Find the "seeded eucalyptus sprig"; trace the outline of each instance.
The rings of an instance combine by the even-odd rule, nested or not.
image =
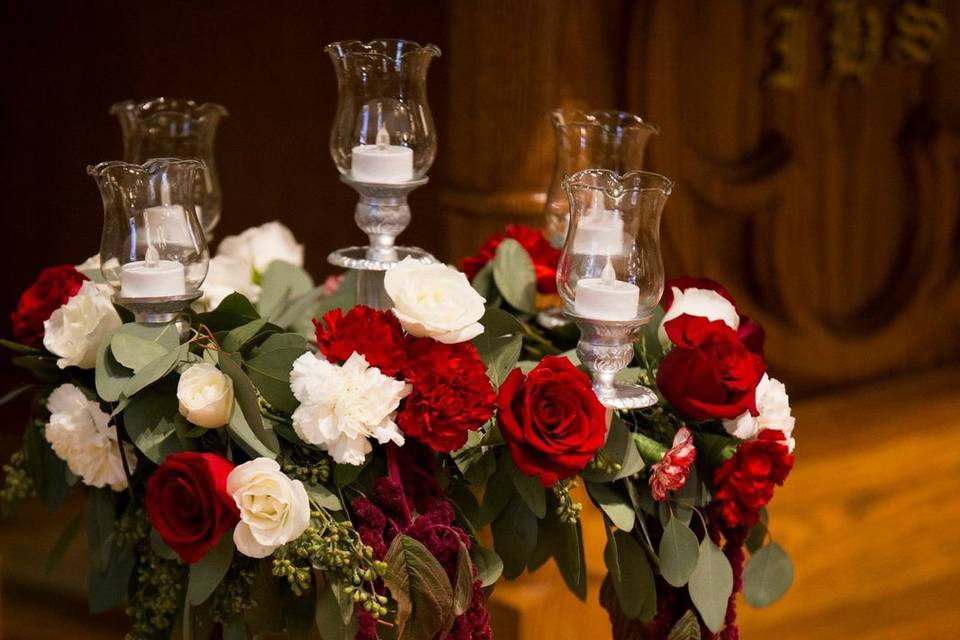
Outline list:
[[[0,489],[0,500],[5,510],[14,502],[36,496],[36,487],[26,467],[27,462],[25,453],[20,450],[11,455],[10,460],[3,467],[4,479],[2,489]]]
[[[583,506],[582,504],[574,500],[570,494],[570,490],[576,487],[577,483],[574,478],[558,481],[553,487],[553,491],[559,502],[558,506],[556,510],[561,522],[565,524],[574,524],[579,521]]]

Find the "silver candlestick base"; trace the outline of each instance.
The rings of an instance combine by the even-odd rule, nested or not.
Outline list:
[[[609,321],[590,319],[566,312],[566,316],[577,325],[581,332],[581,337],[577,347],[577,354],[581,361],[590,371],[594,381],[593,388],[602,405],[612,409],[638,409],[655,405],[658,400],[656,393],[644,385],[616,382],[615,377],[618,372],[628,366],[634,355],[633,344],[641,327],[649,321],[649,317],[626,321]]]
[[[361,182],[354,180],[348,175],[341,174],[341,180],[359,193],[360,197],[355,210],[355,221],[359,228],[368,235],[370,245],[351,247],[337,250],[329,254],[328,262],[334,265],[358,271],[356,303],[379,309],[386,309],[392,306],[383,284],[385,272],[407,257],[429,264],[437,261],[432,255],[420,248],[395,246],[395,239],[409,224],[411,217],[407,196],[414,189],[427,183],[426,177],[402,183],[390,184]]]
[[[156,325],[176,324],[182,341],[189,336],[189,321],[184,312],[192,302],[200,298],[202,294],[201,290],[192,293],[176,296],[129,298],[116,294],[112,297],[114,302],[132,313],[136,322],[141,324]]]

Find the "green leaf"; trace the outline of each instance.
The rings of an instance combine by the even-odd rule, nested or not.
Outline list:
[[[467,441],[459,450],[453,452],[451,456],[458,469],[471,484],[484,485],[497,469],[495,454],[491,446],[483,446],[486,433],[482,430],[468,432]],[[491,431],[497,427],[490,426]]]
[[[185,359],[189,351],[189,343],[185,343],[177,348],[162,355],[141,368],[124,384],[123,393],[126,397],[131,398],[141,390],[162,379],[172,372],[181,359]]]
[[[515,491],[509,472],[502,463],[487,482],[484,491],[483,499],[481,505],[481,520],[479,524],[482,526],[495,520],[507,505]]]
[[[635,538],[623,531],[616,531],[612,535],[607,531],[608,538],[604,553],[604,558],[624,616],[630,619],[651,620],[656,610],[656,588],[653,574],[646,556],[642,548]]]
[[[229,531],[222,535],[217,545],[212,548],[197,562],[190,565],[187,592],[188,601],[193,606],[198,606],[207,600],[223,579],[230,567],[234,551],[234,543]]]
[[[338,496],[322,485],[308,485],[307,488],[309,496],[322,507],[330,511],[340,511],[343,507]]]
[[[470,555],[464,544],[460,541],[458,551],[458,559],[456,580],[453,586],[453,612],[455,616],[461,615],[469,609],[472,602],[473,594],[473,568]]]
[[[665,581],[672,586],[679,587],[687,584],[699,558],[699,544],[696,536],[687,525],[675,517],[670,519],[664,529],[659,545],[658,556],[660,571]]]
[[[129,583],[136,563],[136,559],[132,549],[111,544],[109,550],[109,556],[106,568],[101,572],[94,570],[92,566],[88,575],[88,596],[90,612],[95,614],[109,610],[121,602],[126,597]]]
[[[102,572],[106,570],[109,562],[110,550],[113,545],[113,528],[115,516],[115,511],[112,493],[109,489],[94,489],[89,492],[86,507],[86,525],[88,546],[90,554],[91,571]]]
[[[487,364],[487,375],[495,387],[499,388],[516,365],[522,348],[523,340],[522,336],[517,335],[509,338],[498,346],[495,351],[489,354],[484,362]]]
[[[16,353],[28,355],[43,355],[46,351],[31,347],[6,339],[0,339],[0,345]]]
[[[625,478],[640,472],[644,467],[644,462],[633,441],[632,435],[627,426],[619,416],[615,415],[612,418],[606,443],[602,449],[607,459],[620,465],[620,470],[611,473],[607,473],[599,469],[586,468],[581,474],[584,479],[593,482],[609,482]]]
[[[566,525],[561,522],[555,512],[550,512],[545,519],[541,520],[538,527],[536,544],[527,564],[527,570],[532,573],[537,570],[553,557],[557,550],[558,542],[560,538],[560,528]]]
[[[503,562],[503,574],[506,579],[513,580],[523,573],[535,545],[537,536],[537,518],[518,494],[512,491],[511,497],[500,515],[491,525],[495,550]]]
[[[546,514],[546,502],[545,489],[537,477],[525,475],[517,468],[507,450],[500,456],[500,463],[506,468],[515,488],[526,504],[538,519],[543,519]]]
[[[491,262],[487,262],[475,275],[470,284],[478,294],[485,298],[488,306],[496,306],[491,304],[492,299],[499,295],[493,280],[493,266]]]
[[[698,618],[693,610],[687,610],[670,630],[667,640],[701,640],[701,631]]]
[[[398,638],[432,638],[446,629],[453,619],[454,603],[453,589],[445,571],[435,557],[419,542],[408,536],[401,534],[396,537],[390,547],[385,558],[388,568],[383,580],[397,603],[396,624]]]
[[[115,359],[123,366],[136,372],[137,371],[170,351],[160,344],[134,335],[128,334],[119,330],[110,341],[110,349]]]
[[[360,474],[372,458],[369,454],[365,459],[363,465],[355,465],[343,463],[334,463],[334,483],[338,488],[342,488],[353,483],[358,478]]]
[[[234,292],[225,297],[215,310],[197,315],[198,322],[205,325],[215,332],[228,331],[259,318],[260,316],[256,309],[248,299],[241,294]]]
[[[273,320],[283,312],[294,299],[312,290],[314,283],[309,274],[299,266],[280,260],[275,260],[268,266],[261,279],[261,296],[257,305],[261,316]]]
[[[580,600],[585,601],[587,593],[587,572],[581,524],[578,520],[575,524],[569,524],[559,523],[557,528],[558,536],[554,555],[557,566],[567,586]]]
[[[586,487],[590,496],[594,499],[602,510],[619,529],[629,532],[633,529],[636,518],[635,512],[627,497],[623,497],[611,484],[586,482]]]
[[[507,302],[514,308],[524,312],[531,313],[535,312],[536,278],[533,263],[528,253],[515,239],[504,239],[498,247],[492,263],[493,278],[498,290]]]
[[[500,578],[503,572],[503,562],[497,553],[476,543],[472,545],[471,552],[473,562],[477,569],[477,578],[480,580],[483,587],[488,587],[496,583]]]
[[[295,360],[308,351],[306,339],[298,334],[283,333],[269,336],[251,357],[244,361],[244,367],[250,379],[271,406],[291,415],[299,404],[290,389],[290,373]]]
[[[754,553],[763,546],[768,530],[768,513],[766,507],[761,507],[759,514],[759,521],[751,528],[748,536],[745,542],[746,547],[750,553]]]
[[[352,615],[353,605],[351,600],[349,610],[351,614],[347,620],[343,619],[341,602],[336,591],[339,587],[332,582],[317,586],[316,593],[316,603],[314,614],[316,627],[320,634],[322,640],[352,640],[356,637],[359,620],[357,616]]]
[[[44,569],[44,573],[49,575],[54,568],[58,565],[74,540],[82,524],[82,517],[78,513],[67,525],[63,530],[57,541],[51,550],[46,561]]]
[[[32,375],[42,382],[53,383],[58,382],[66,377],[67,373],[57,365],[57,359],[53,357],[44,355],[24,355],[13,358],[11,361],[14,365],[30,371]]]
[[[706,536],[701,543],[698,561],[688,583],[688,589],[693,603],[707,627],[716,634],[722,627],[728,602],[733,586],[733,574],[729,561],[717,545]]]
[[[26,392],[37,387],[34,385],[24,385],[5,394],[0,400],[0,407],[8,403],[21,395]]]
[[[113,355],[110,345],[115,332],[103,340],[98,348],[95,372],[95,385],[98,396],[106,402],[116,402],[121,397],[124,386],[133,375],[133,371],[122,366]]]
[[[260,457],[276,458],[276,453],[266,446],[254,433],[238,404],[236,403],[228,424],[227,425],[227,430],[244,451],[253,458]]]
[[[781,598],[787,591],[793,582],[794,572],[791,560],[782,548],[777,543],[771,543],[761,548],[750,557],[745,566],[743,577],[743,591],[746,601],[752,606],[760,608],[767,607]]]
[[[181,452],[184,448],[177,435],[177,424],[181,423],[186,426],[185,420],[179,413],[179,404],[172,385],[164,385],[163,389],[152,390],[139,394],[130,400],[123,412],[123,423],[124,429],[136,447],[155,464],[161,464],[168,454]]]
[[[639,357],[645,350],[646,356],[652,365],[656,365],[662,358],[664,354],[662,346],[659,337],[659,328],[665,314],[662,307],[659,305],[654,308],[650,321],[642,326],[639,340],[634,347]]]
[[[176,560],[179,558],[176,552],[171,549],[162,539],[156,529],[151,528],[150,532],[149,541],[152,551],[162,558],[168,560]]]
[[[337,308],[347,310],[356,306],[357,271],[349,270],[344,275],[344,277],[338,289],[333,295],[322,297],[317,304],[315,309],[317,317],[321,317],[326,313]]]
[[[516,364],[522,348],[522,325],[510,314],[500,309],[488,308],[480,321],[485,331],[473,339],[472,343],[477,349],[482,360],[487,366],[487,373],[492,382],[499,387]]]
[[[219,351],[219,365],[221,370],[233,380],[236,400],[242,411],[246,424],[259,441],[273,454],[269,457],[274,457],[279,450],[279,441],[273,430],[266,427],[263,421],[256,389],[247,374],[243,371],[239,358],[224,351]]]
[[[280,332],[281,328],[270,323],[265,318],[260,318],[230,330],[221,341],[221,345],[222,349],[230,352],[238,352],[245,348],[259,338],[263,338],[265,334]]]

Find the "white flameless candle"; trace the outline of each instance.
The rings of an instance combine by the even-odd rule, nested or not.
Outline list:
[[[190,245],[189,228],[185,212],[181,205],[170,205],[169,185],[164,180],[161,186],[161,205],[144,209],[144,225],[148,247],[143,261],[136,261],[123,265],[121,269],[121,296],[125,298],[144,298],[178,296],[186,294],[186,281],[184,265],[176,261],[160,259],[156,244],[169,245]]]
[[[598,190],[594,190],[590,208],[577,225],[574,241],[573,252],[577,254],[610,255],[622,255],[624,245],[623,220],[617,212],[603,208],[602,193]]]
[[[595,320],[620,321],[636,319],[639,302],[639,287],[631,283],[617,280],[615,271],[609,256],[600,278],[584,278],[577,282],[575,294],[574,312],[579,316]]]
[[[390,144],[389,134],[384,126],[380,126],[375,145],[361,145],[353,147],[351,155],[351,176],[355,181],[372,183],[387,184],[404,183],[414,179],[414,163],[413,150],[407,147]]]

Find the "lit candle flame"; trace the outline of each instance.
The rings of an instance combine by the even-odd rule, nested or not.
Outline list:
[[[148,247],[146,251],[145,258],[146,266],[152,268],[156,267],[160,260],[159,253],[157,249],[151,243]]]
[[[376,146],[381,149],[385,148],[390,145],[390,138],[389,133],[384,125],[381,124],[377,134],[376,141]]]
[[[612,285],[617,280],[615,271],[610,256],[607,256],[606,264],[601,273],[601,282],[605,285]]]

